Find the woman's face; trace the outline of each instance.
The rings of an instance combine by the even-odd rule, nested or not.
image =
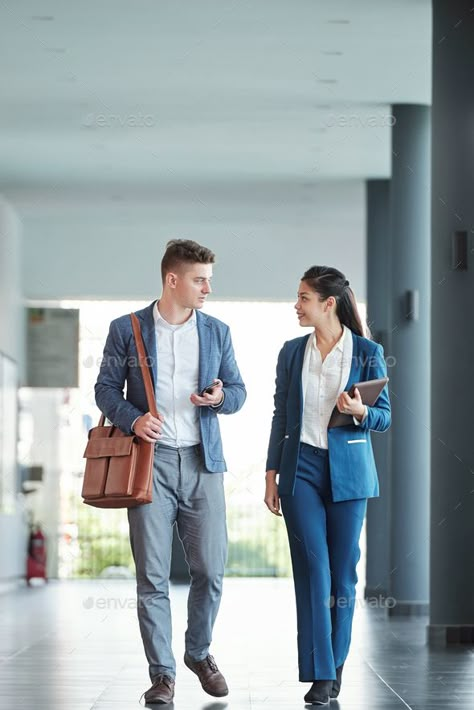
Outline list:
[[[301,281],[297,296],[298,296],[295,306],[300,326],[310,326],[315,327],[325,322],[328,314],[328,302],[330,299],[323,301],[320,300],[320,295],[312,289],[309,286],[305,281]]]

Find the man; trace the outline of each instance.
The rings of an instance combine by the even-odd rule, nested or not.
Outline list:
[[[132,332],[130,316],[126,315],[112,321],[95,390],[97,405],[110,421],[126,433],[134,433],[146,441],[155,443],[153,503],[129,509],[130,540],[136,567],[139,625],[153,685],[145,692],[145,703],[170,703],[174,696],[176,665],[171,646],[171,619],[169,595],[169,580],[173,527],[176,521],[191,576],[184,662],[198,676],[204,690],[217,698],[228,694],[227,684],[209,651],[213,626],[219,608],[227,549],[223,473],[226,469],[217,415],[237,412],[245,401],[246,391],[235,360],[229,328],[221,321],[200,312],[211,290],[212,266],[216,258],[212,251],[190,240],[169,241],[161,265],[163,288],[161,298],[137,313],[154,384],[159,415],[157,419],[149,412]],[[122,392],[127,384],[126,399]]]

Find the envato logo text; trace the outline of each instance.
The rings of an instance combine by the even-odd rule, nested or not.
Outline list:
[[[137,609],[138,603],[136,598],[104,597],[88,597],[83,600],[83,607],[86,609],[111,610],[122,610]],[[147,605],[142,602],[140,606]]]
[[[394,126],[396,122],[396,117],[390,114],[386,115],[378,115],[374,114],[366,116],[367,115],[353,114],[331,114],[324,120],[324,125],[327,127],[332,127],[373,128],[390,127]]]
[[[113,128],[134,128],[132,127],[146,128],[155,126],[156,122],[155,118],[150,114],[131,114],[127,115],[111,114],[99,114],[89,113],[84,119],[82,125],[86,127]]]
[[[391,597],[372,597],[368,599],[341,597],[335,599],[332,595],[326,602],[325,605],[329,608],[333,608],[335,607],[343,609],[348,608],[370,608],[393,609],[397,604],[396,598]]]
[[[87,369],[91,368],[110,367],[125,367],[132,368],[140,366],[140,361],[138,356],[131,354],[126,354],[122,356],[108,354],[95,358],[91,355],[85,357],[82,362],[82,366]],[[367,367],[376,367],[379,363],[379,359],[376,355],[370,356],[364,355],[353,356],[348,362],[362,368]],[[385,357],[386,368],[390,368],[395,366],[397,361],[395,357],[390,355]],[[156,363],[156,358],[147,354],[144,361],[148,367],[154,367]]]

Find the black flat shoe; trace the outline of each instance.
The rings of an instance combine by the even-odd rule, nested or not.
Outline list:
[[[344,663],[336,669],[336,680],[333,681],[332,689],[330,693],[330,699],[334,699],[338,697],[340,691],[342,679],[342,674]]]
[[[330,703],[330,694],[332,691],[334,680],[319,680],[312,683],[312,687],[304,697],[305,703],[315,705],[325,705]]]

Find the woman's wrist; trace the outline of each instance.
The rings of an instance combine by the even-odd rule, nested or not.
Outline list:
[[[366,405],[363,405],[362,410],[361,412],[355,415],[354,415],[359,422],[362,422],[364,419],[366,415],[367,410]]]

